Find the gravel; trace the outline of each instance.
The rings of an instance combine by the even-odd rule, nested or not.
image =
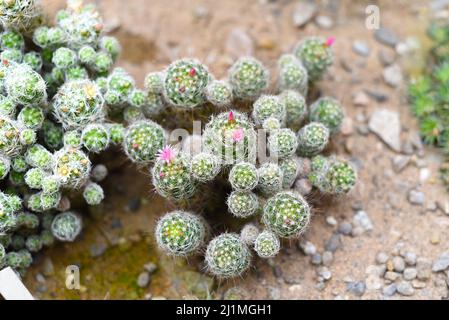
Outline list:
[[[98,243],[100,244],[94,244],[90,246],[90,253],[91,257],[95,258],[99,257],[103,255],[107,249],[107,248],[106,244],[102,243]]]
[[[398,257],[394,257],[392,261],[393,262],[393,266],[394,270],[395,271],[400,273],[404,271],[405,267],[405,262],[403,258],[396,256]]]
[[[322,263],[322,259],[321,254],[317,253],[316,253],[311,256],[311,263],[315,265],[320,265]]]
[[[352,226],[351,223],[347,222],[344,222],[340,223],[337,230],[339,233],[347,236],[351,234],[352,230]]]
[[[367,43],[363,41],[358,40],[353,42],[352,47],[353,51],[358,54],[362,56],[367,57],[369,56],[371,52],[370,48]]]
[[[404,296],[411,296],[413,295],[415,291],[410,282],[404,281],[400,281],[397,285],[397,289],[398,293]]]
[[[417,270],[414,268],[406,268],[403,272],[403,276],[405,280],[412,280],[416,278],[417,276]]]
[[[384,69],[383,72],[383,78],[386,84],[394,88],[395,88],[401,85],[403,81],[403,77],[401,67],[397,64],[392,64]]]
[[[378,29],[377,29],[374,34],[376,40],[382,44],[389,46],[394,48],[399,41],[398,37],[396,35],[392,30],[383,27]]]
[[[147,272],[144,272],[140,273],[137,279],[137,285],[141,288],[145,288],[149,285],[150,281],[150,274]]]
[[[363,296],[364,292],[365,294],[366,287],[365,283],[363,281],[359,281],[357,282],[348,282],[346,287],[347,291],[359,297]]]
[[[449,268],[449,252],[443,252],[445,253],[441,254],[439,258],[435,261],[434,262],[432,266],[432,271],[434,272],[438,272],[443,271]]]
[[[417,255],[415,253],[411,252],[405,252],[403,256],[404,259],[407,265],[411,266],[415,266],[416,264],[417,259]]]
[[[396,293],[397,289],[397,285],[394,283],[391,284],[386,286],[382,289],[383,296],[384,295],[389,297],[392,296]]]
[[[413,189],[409,191],[408,196],[408,200],[411,204],[415,205],[419,205],[421,206],[423,205],[425,200],[425,196],[423,192],[418,190]]]
[[[399,173],[403,171],[407,166],[410,162],[411,156],[397,155],[392,159],[392,163],[393,169],[396,173]]]
[[[302,27],[306,25],[316,14],[318,10],[317,6],[315,3],[311,2],[307,2],[303,1],[305,2],[301,2],[294,8],[292,16],[292,22],[295,27]]]
[[[428,260],[424,258],[418,258],[417,261],[416,265],[417,273],[417,278],[420,280],[426,280],[430,278],[431,274],[431,262]]]
[[[157,269],[157,265],[155,263],[151,262],[148,263],[144,265],[144,269],[150,274],[153,274]]]
[[[317,250],[314,244],[309,241],[300,241],[299,244],[300,249],[304,252],[305,255],[312,256],[317,252]]]
[[[400,117],[398,112],[393,111],[383,108],[378,108],[371,116],[368,125],[370,130],[374,133],[385,143],[392,149],[397,152],[401,152],[401,143],[400,136],[401,130]]]
[[[325,281],[327,281],[331,279],[332,278],[332,274],[330,270],[326,267],[319,267],[317,271],[318,276],[319,276]]]
[[[340,235],[336,233],[334,233],[325,244],[325,250],[333,253],[340,247],[341,243]]]
[[[364,230],[362,231],[370,231],[373,229],[373,225],[370,218],[366,212],[361,210],[355,214],[353,218],[353,222],[354,226],[360,227]]]
[[[379,264],[385,264],[388,260],[388,254],[387,254],[384,252],[379,252],[376,257],[376,262]]]
[[[333,258],[333,253],[329,251],[325,251],[322,256],[322,262],[324,266],[330,266],[332,264],[334,257]]]

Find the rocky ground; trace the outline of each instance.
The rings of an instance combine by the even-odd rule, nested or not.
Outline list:
[[[252,53],[273,69],[280,53],[289,51],[300,38],[309,35],[336,36],[336,60],[326,79],[319,84],[322,94],[333,96],[344,103],[348,116],[342,134],[332,143],[334,151],[349,158],[358,166],[360,179],[355,191],[346,198],[325,201],[324,205],[316,208],[311,225],[303,239],[286,243],[282,252],[275,260],[255,262],[255,266],[244,278],[221,283],[203,274],[196,260],[186,261],[167,259],[157,253],[151,236],[155,218],[172,208],[152,192],[147,173],[137,169],[120,157],[110,165],[113,169],[106,188],[107,200],[103,208],[89,215],[82,239],[73,244],[59,245],[38,258],[35,266],[26,278],[27,285],[38,298],[108,299],[121,298],[220,298],[225,292],[242,294],[246,299],[447,299],[449,282],[449,195],[438,179],[438,166],[443,160],[436,150],[422,145],[417,132],[417,125],[410,113],[405,96],[406,74],[418,74],[422,68],[424,51],[428,45],[423,35],[428,15],[447,6],[449,1],[376,1],[380,8],[381,30],[368,30],[365,26],[365,9],[369,2],[332,0],[303,3],[285,0],[236,1],[127,0],[96,1],[106,19],[106,26],[123,43],[124,53],[119,64],[129,70],[141,84],[147,72],[161,69],[172,60],[184,56],[196,56],[207,64],[218,78],[223,76],[235,57]],[[82,290],[65,289],[65,267],[71,264],[80,265]],[[49,14],[63,6],[62,1],[47,1]]]

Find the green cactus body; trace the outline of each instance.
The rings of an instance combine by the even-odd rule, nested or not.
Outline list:
[[[9,158],[4,156],[0,154],[0,180],[3,180],[8,174],[11,168],[11,162]]]
[[[54,51],[52,58],[52,61],[54,65],[58,68],[63,69],[67,69],[76,65],[78,59],[77,56],[76,52],[70,49],[65,47],[61,47]]]
[[[51,225],[51,230],[54,237],[59,240],[65,242],[73,242],[78,235],[81,231],[82,227],[82,221],[79,215],[71,211],[67,211],[56,216],[55,217]]]
[[[39,252],[42,249],[43,245],[42,240],[39,235],[29,235],[31,236],[27,237],[25,245],[27,250],[33,253]]]
[[[81,131],[77,130],[71,130],[65,132],[63,138],[63,143],[65,147],[70,147],[77,148],[81,146],[82,144]]]
[[[221,167],[220,163],[220,159],[214,155],[207,153],[200,153],[192,157],[191,164],[191,173],[194,179],[200,182],[206,182],[211,181],[217,176],[220,171]]]
[[[259,201],[257,195],[252,192],[248,191],[233,191],[229,196],[227,200],[227,204],[229,212],[233,215],[238,218],[247,218],[254,215],[257,211],[259,207]]]
[[[302,63],[306,69],[310,81],[316,81],[321,79],[329,67],[333,62],[333,52],[330,46],[325,39],[317,37],[309,37],[299,42],[295,48],[293,53]]]
[[[280,121],[281,125],[285,124],[286,113],[286,109],[285,105],[279,97],[275,96],[263,95],[256,100],[254,104],[253,109],[252,116],[257,124],[262,125],[265,120],[272,117],[276,118]]]
[[[279,191],[282,190],[283,178],[283,173],[279,166],[275,163],[267,162],[262,165],[258,170],[259,180],[258,188],[262,193],[266,195],[270,195]]]
[[[65,147],[58,151],[54,154],[54,158],[53,173],[59,180],[62,186],[66,186],[72,188],[77,188],[84,184],[87,180],[89,176],[91,167],[91,163],[87,155],[81,150],[69,147]]]
[[[343,121],[345,115],[343,110],[339,102],[332,98],[326,97],[322,97],[312,104],[310,108],[310,119],[311,121],[323,123],[329,130],[330,134],[334,134],[339,131]]]
[[[260,233],[257,237],[254,244],[254,249],[260,258],[265,258],[265,259],[274,257],[279,253],[280,249],[280,241],[276,234],[270,231],[266,230]]]
[[[43,65],[43,61],[42,57],[40,53],[33,51],[32,51],[25,53],[23,56],[23,63],[24,63],[30,66],[34,71],[39,72],[41,71]]]
[[[102,188],[99,184],[91,182],[87,184],[83,192],[83,196],[87,204],[92,205],[97,205],[101,203],[103,201],[104,197],[104,192]]]
[[[328,143],[329,139],[329,131],[326,126],[320,123],[316,122],[311,122],[302,128],[298,133],[298,155],[309,157],[317,154],[324,150]]]
[[[270,155],[281,159],[289,157],[295,154],[298,146],[298,140],[295,133],[291,129],[287,128],[283,128],[281,129],[272,131],[269,136],[268,141],[268,148],[270,152]]]
[[[98,153],[105,150],[108,146],[110,140],[108,131],[106,127],[100,124],[90,124],[84,128],[82,132],[81,139],[83,145],[87,150],[91,152]]]
[[[280,90],[294,90],[298,91],[301,95],[306,95],[308,90],[308,76],[306,68],[302,64],[294,55],[290,54],[286,54],[281,57],[278,62],[279,74],[279,86]]]
[[[47,170],[51,168],[53,163],[53,157],[52,153],[47,150],[46,148],[41,145],[37,144],[35,144],[27,149],[26,153],[25,154],[26,163],[32,167],[40,168],[44,170]]]
[[[261,62],[254,58],[250,57],[244,57],[236,61],[229,71],[228,79],[233,91],[233,94],[236,98],[246,100],[253,100],[260,96],[268,87],[269,83],[269,71],[263,66]]]
[[[26,173],[24,179],[25,177],[25,182],[30,188],[35,189],[41,189],[42,185],[42,181],[46,173],[45,171],[39,168],[30,168]]]
[[[229,181],[231,185],[234,190],[243,191],[249,191],[253,189],[257,186],[259,179],[258,173],[256,167],[251,163],[241,162],[234,165],[231,170],[229,174]]]
[[[295,181],[298,175],[299,169],[299,165],[297,160],[293,157],[283,159],[279,162],[279,166],[283,174],[283,180],[282,185],[284,189],[287,189],[291,187]]]
[[[39,108],[27,107],[23,107],[25,108],[22,108],[17,117],[18,121],[25,126],[34,130],[40,129],[42,125],[45,118],[43,111]]]
[[[25,106],[39,106],[45,102],[47,97],[46,90],[46,86],[45,82],[39,73],[35,72],[31,67],[26,64],[14,64],[8,70],[5,79],[5,88],[8,95],[15,103]]]
[[[144,80],[144,86],[147,93],[162,94],[164,90],[164,82],[165,76],[163,72],[152,72],[148,74],[147,74]]]
[[[206,89],[206,96],[207,100],[215,106],[219,108],[230,106],[232,102],[233,98],[232,88],[228,82],[215,80],[210,82]]]
[[[286,122],[288,127],[294,128],[297,130],[301,124],[307,116],[308,111],[306,102],[304,97],[299,93],[295,91],[289,90],[284,90],[280,95],[281,100],[284,104],[286,108]]]
[[[123,143],[123,141],[125,134],[125,128],[122,124],[116,123],[118,124],[112,124],[108,125],[109,134],[111,143],[115,144],[119,144]]]
[[[149,120],[142,120],[144,121],[139,121],[132,124],[127,128],[123,141],[123,148],[130,159],[135,162],[144,164],[153,161],[156,157],[158,151],[164,146],[166,139],[164,129],[153,121]]]

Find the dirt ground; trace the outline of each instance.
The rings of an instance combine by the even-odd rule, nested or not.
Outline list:
[[[340,245],[333,255],[333,262],[325,267],[332,273],[328,282],[318,279],[322,268],[311,263],[311,258],[298,249],[296,241],[285,243],[282,253],[272,261],[256,261],[255,266],[241,279],[221,283],[201,274],[196,261],[172,261],[158,254],[153,245],[152,234],[155,219],[172,208],[152,192],[148,174],[118,157],[106,186],[107,200],[98,219],[94,212],[86,222],[86,229],[81,239],[72,244],[60,244],[40,256],[25,281],[37,298],[46,299],[143,299],[153,297],[179,298],[196,296],[200,298],[219,297],[228,287],[239,286],[248,293],[247,299],[399,299],[447,299],[448,290],[442,273],[432,273],[431,279],[423,281],[424,288],[416,288],[411,296],[396,294],[388,298],[384,293],[385,279],[372,275],[378,252],[382,251],[392,255],[406,251],[414,252],[418,257],[433,261],[449,248],[449,216],[431,206],[437,201],[449,201],[447,192],[438,180],[438,165],[442,161],[436,150],[426,147],[419,157],[416,151],[409,165],[398,174],[393,170],[392,159],[399,154],[390,149],[374,134],[361,134],[356,128],[363,126],[376,109],[383,108],[400,113],[403,142],[416,133],[417,124],[411,115],[404,96],[404,85],[394,88],[385,84],[382,77],[383,67],[378,57],[380,50],[389,51],[406,70],[419,71],[419,61],[398,56],[393,49],[379,43],[365,26],[367,1],[319,1],[320,14],[331,18],[335,25],[324,30],[311,20],[303,29],[293,26],[291,15],[298,2],[285,0],[272,1],[210,0],[197,1],[165,0],[106,0],[96,1],[111,33],[119,38],[125,50],[118,64],[125,67],[141,85],[146,73],[164,68],[173,59],[189,56],[197,57],[208,65],[218,79],[225,76],[235,54],[227,45],[230,32],[236,28],[242,28],[253,41],[253,54],[273,70],[278,56],[291,50],[298,40],[309,35],[335,36],[336,60],[326,79],[319,84],[322,94],[337,97],[345,107],[353,129],[336,138],[332,146],[338,154],[349,158],[359,165],[359,181],[355,191],[346,197],[326,202],[324,206],[317,208],[310,227],[305,236],[322,254],[326,243],[336,231],[332,217],[339,223],[352,221],[356,210],[363,208],[371,220],[374,229],[359,235],[340,237]],[[380,8],[381,25],[394,31],[402,41],[412,36],[422,39],[428,5],[427,1],[376,1]],[[82,287],[80,291],[65,289],[64,268],[71,264],[80,265]],[[136,280],[147,262],[155,262],[158,268],[147,288],[137,287]],[[365,90],[386,94],[385,102],[370,98],[366,106],[354,106],[353,95]],[[408,191],[418,187],[425,195],[425,204],[413,206],[407,199]],[[359,56],[350,48],[355,40],[365,41],[371,50],[368,57]],[[362,282],[366,287],[360,296],[348,289],[348,284]],[[63,1],[47,1],[49,15],[64,6]],[[98,257],[92,258],[92,245],[106,249]],[[431,176],[423,181],[419,180],[425,167]]]

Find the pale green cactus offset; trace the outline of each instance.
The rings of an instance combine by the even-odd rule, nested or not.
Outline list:
[[[139,121],[132,124],[127,128],[123,141],[123,148],[126,154],[132,161],[143,164],[153,161],[156,157],[158,150],[162,149],[166,141],[166,137],[164,129],[156,123],[150,120],[142,120],[144,121]]]
[[[270,152],[270,156],[276,157],[281,159],[289,157],[295,154],[298,146],[298,140],[295,133],[291,129],[287,128],[283,128],[278,130],[273,130],[270,134],[268,138],[268,148]]]
[[[16,30],[22,32],[29,32],[42,22],[42,12],[37,0],[0,0],[0,22],[5,30]]]
[[[285,124],[286,118],[286,109],[285,105],[281,99],[277,96],[263,95],[256,100],[254,104],[253,109],[252,116],[256,123],[257,124],[262,125],[265,120],[272,117],[276,118],[280,121],[281,125]]]
[[[313,103],[310,107],[310,117],[309,115],[311,121],[323,123],[329,130],[330,134],[335,134],[340,130],[343,120],[345,116],[343,109],[338,101],[332,98],[328,97],[322,97]]]
[[[0,180],[3,180],[8,174],[11,168],[11,160],[7,157],[4,156],[0,154]]]
[[[54,51],[52,58],[52,61],[54,65],[58,68],[63,69],[67,69],[76,65],[78,61],[77,53],[74,51],[70,49],[65,47],[61,47]]]
[[[54,175],[45,175],[42,180],[41,183],[42,192],[45,194],[51,194],[55,193],[59,191],[61,185],[60,181],[58,177]]]
[[[17,49],[7,49],[0,53],[0,59],[3,64],[14,63],[21,63],[23,59],[23,53],[21,50]]]
[[[164,89],[164,82],[165,76],[163,72],[152,72],[148,74],[147,74],[144,80],[144,86],[147,93],[162,94]]]
[[[223,81],[215,80],[210,82],[206,89],[206,96],[207,100],[215,106],[219,108],[227,107],[231,105],[233,98],[232,88],[229,83]]]
[[[113,144],[119,144],[123,143],[124,138],[125,134],[125,127],[121,124],[118,123],[114,124],[110,124],[107,126],[109,131],[110,141]]]
[[[108,147],[110,138],[109,137],[109,133],[106,127],[101,124],[90,124],[84,128],[82,132],[81,138],[82,144],[89,152],[98,153],[105,150]]]
[[[311,122],[302,128],[298,133],[298,155],[309,157],[317,154],[324,150],[327,145],[329,141],[329,131],[326,126],[320,123],[316,122]]]
[[[279,165],[280,168],[283,174],[283,180],[282,185],[284,189],[287,189],[291,187],[295,181],[298,175],[300,167],[299,166],[298,160],[294,157],[291,157],[280,160]]]
[[[202,218],[189,212],[179,211],[174,211],[166,214],[158,221],[155,232],[155,237],[158,245],[161,250],[168,255],[175,256],[189,256],[199,252],[199,251],[205,244],[207,233],[207,227]]]
[[[260,61],[252,57],[244,57],[236,61],[229,71],[228,79],[233,91],[233,94],[236,98],[246,100],[253,100],[260,96],[268,87],[269,83],[269,72]]]
[[[17,120],[23,125],[34,130],[37,130],[41,128],[45,118],[43,111],[39,108],[29,107],[23,107],[17,116]]]
[[[270,117],[266,119],[265,119],[262,124],[262,128],[266,130],[268,132],[273,132],[281,128],[282,125],[281,124],[280,120],[274,117]]]
[[[27,164],[24,156],[23,155],[19,155],[11,159],[11,168],[16,171],[19,172],[26,172],[28,168],[28,164]]]
[[[206,100],[205,93],[206,88],[211,79],[209,72],[206,67],[197,60],[189,59],[182,59],[174,62],[169,66],[165,72],[164,85],[164,95],[167,102],[177,108],[192,109],[203,104]]]
[[[293,52],[296,57],[302,62],[307,71],[309,81],[316,81],[321,79],[329,67],[333,62],[334,57],[332,47],[334,40],[332,37],[327,39],[316,37],[308,37],[299,42],[296,46]]]
[[[10,99],[16,103],[25,106],[30,106],[39,107],[45,102],[47,97],[45,80],[27,64],[13,64],[8,68],[4,82],[6,91]]]
[[[263,213],[262,220],[266,227],[280,237],[286,238],[299,237],[308,225],[310,218],[310,208],[308,204],[301,195],[293,192],[283,191],[278,193],[267,201],[263,209]]]
[[[46,149],[46,148],[39,144],[36,144],[28,148],[25,154],[25,159],[28,165],[32,167],[40,168],[44,170],[50,170],[53,164],[53,156],[51,152]]]
[[[46,146],[51,150],[56,150],[60,149],[63,145],[63,138],[64,132],[61,126],[57,125],[51,121],[49,120],[45,120],[42,127],[41,133]]]
[[[291,90],[284,90],[280,95],[281,100],[284,104],[286,108],[286,122],[287,126],[293,128],[297,130],[306,117],[308,112],[305,98],[299,93],[295,91]]]
[[[282,55],[278,61],[279,75],[279,86],[280,90],[293,90],[298,91],[301,95],[306,95],[308,90],[308,76],[306,68],[302,64],[293,54],[286,54]]]
[[[41,71],[43,65],[43,61],[42,57],[40,53],[33,51],[32,51],[25,53],[23,56],[23,63],[24,63],[30,66],[34,71],[39,72]]]
[[[127,106],[123,111],[123,118],[126,123],[131,123],[143,120],[145,119],[145,116],[142,109],[137,107],[131,106]]]
[[[104,193],[103,188],[98,184],[93,182],[89,182],[86,186],[83,192],[83,196],[87,204],[92,206],[100,204],[103,200],[105,196]]]
[[[226,233],[218,236],[211,241],[207,247],[205,258],[209,272],[216,277],[226,279],[240,276],[249,268],[251,260],[251,254],[246,244],[244,244],[238,235],[233,233]]]
[[[0,34],[0,46],[2,50],[11,49],[25,50],[24,49],[25,45],[25,41],[24,38],[21,33],[13,30],[7,30]]]
[[[24,129],[20,132],[20,136],[19,139],[21,144],[25,146],[27,146],[31,145],[35,143],[37,139],[37,136],[35,131],[31,129]]]
[[[259,201],[257,195],[252,192],[248,191],[233,191],[229,196],[227,200],[227,204],[229,212],[234,216],[238,218],[247,218],[254,215],[257,211],[259,207]]]
[[[36,229],[38,228],[40,223],[39,218],[36,214],[26,212],[22,212],[17,215],[17,227],[22,228],[24,228],[30,230]]]
[[[231,170],[229,174],[229,181],[231,185],[234,190],[243,191],[249,191],[253,189],[257,186],[259,179],[258,173],[256,167],[252,163],[242,162],[234,165]]]
[[[213,180],[219,173],[221,168],[220,159],[214,155],[207,153],[200,153],[192,157],[191,164],[190,163],[192,177],[196,180],[200,182],[208,182]]]
[[[63,143],[65,147],[72,147],[74,148],[81,147],[82,143],[81,132],[82,131],[74,129],[76,130],[65,131],[63,138]]]
[[[24,179],[25,177],[25,183],[32,189],[41,189],[42,187],[42,181],[46,173],[45,171],[39,168],[30,168],[26,173]]]
[[[27,250],[30,252],[34,253],[38,252],[42,249],[43,245],[42,240],[39,235],[31,235],[27,237],[25,245]]]
[[[117,38],[110,36],[104,36],[100,38],[99,43],[99,48],[103,51],[108,53],[111,57],[113,61],[116,61],[121,52],[122,49],[120,44]]]
[[[134,91],[135,87],[135,81],[126,71],[121,68],[115,68],[112,72],[107,79],[107,92],[105,93],[105,97],[106,101],[110,106],[118,108],[123,108],[128,102],[128,98],[130,94]]]
[[[73,242],[78,235],[81,231],[82,227],[82,221],[79,215],[71,211],[69,211],[56,215],[52,223],[51,228],[52,233],[55,238],[61,241],[68,242]]]
[[[283,173],[281,169],[278,164],[270,162],[266,162],[258,169],[259,181],[258,188],[262,193],[266,195],[270,195],[282,190],[283,178]]]
[[[54,155],[53,164],[53,174],[59,179],[61,186],[65,186],[71,188],[77,188],[81,186],[86,182],[89,177],[90,172],[91,168],[91,163],[87,155],[81,150],[70,147],[65,147],[58,151]]]
[[[254,249],[259,257],[267,259],[268,258],[273,258],[279,253],[280,249],[280,241],[276,234],[268,230],[264,230],[258,235],[254,243]]]
[[[95,50],[92,46],[86,45],[85,45],[78,50],[78,58],[81,64],[88,66],[92,66],[95,62],[97,52]]]
[[[253,246],[256,239],[260,231],[256,225],[252,223],[246,223],[242,228],[240,234],[240,238],[245,245],[249,246]]]

